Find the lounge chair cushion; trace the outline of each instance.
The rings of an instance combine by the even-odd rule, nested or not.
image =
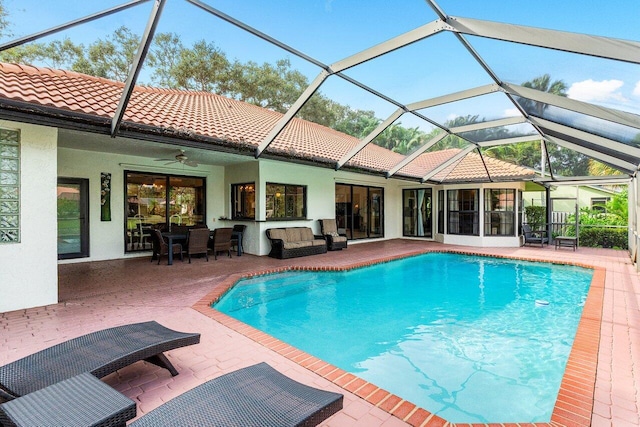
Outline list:
[[[314,235],[311,229],[312,228],[299,228],[300,234],[300,240],[303,241],[313,241],[314,239]]]
[[[0,396],[9,399],[24,395],[85,372],[93,373],[98,379],[140,360],[145,360],[167,368],[174,376],[178,373],[162,353],[173,349],[199,343],[200,333],[182,333],[167,328],[154,321],[150,321],[105,329],[63,342],[0,367]]]
[[[280,373],[264,362],[240,369],[211,380],[180,395],[131,423],[129,427],[183,426],[205,427],[221,426],[256,427],[315,426],[341,409],[343,404],[343,395],[310,387],[297,382]]]
[[[284,245],[284,249],[290,249],[306,247],[314,245],[312,241],[293,241],[291,242],[285,242]]]
[[[338,236],[338,232],[337,227],[335,220],[322,220],[323,222],[322,229],[323,227],[324,234],[326,234],[334,236]]]
[[[279,229],[275,228],[270,230],[270,235],[272,239],[279,239],[285,241],[283,242],[288,242],[287,236],[286,229]]]
[[[285,229],[286,237],[286,242],[298,242],[302,240],[300,228],[292,227],[291,228],[287,228]]]

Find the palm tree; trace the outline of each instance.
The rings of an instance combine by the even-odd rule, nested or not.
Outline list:
[[[544,74],[522,84],[523,87],[534,89],[560,96],[566,97],[568,88],[565,82],[561,80],[556,80],[552,82],[550,74]],[[548,108],[548,104],[542,103],[528,99],[523,99],[519,101],[523,109],[529,114],[542,118],[544,111]],[[544,174],[545,166],[545,153],[544,142],[541,141],[541,154],[540,165],[541,173]]]
[[[551,83],[551,78],[549,74],[544,74],[544,75],[537,77],[530,81],[524,82],[522,86],[561,96],[567,96],[566,94],[567,86],[565,82],[561,80],[557,80]]]
[[[612,167],[605,164],[594,159],[589,159],[588,166],[588,170],[590,175],[595,176],[610,176],[619,175],[620,171]]]

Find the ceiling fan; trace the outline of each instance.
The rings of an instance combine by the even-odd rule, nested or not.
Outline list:
[[[197,167],[198,163],[192,160],[189,160],[188,156],[186,155],[184,150],[180,150],[180,152],[172,159],[155,159],[155,161],[163,161],[168,162],[164,164],[167,165],[175,163],[180,163],[189,166],[193,167]]]

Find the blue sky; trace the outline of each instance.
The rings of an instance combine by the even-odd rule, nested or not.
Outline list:
[[[424,0],[388,1],[384,0],[204,0],[210,5],[325,63],[329,64],[436,19],[436,15]],[[640,66],[601,60],[481,39],[469,38],[473,45],[506,82],[520,83],[545,73],[568,83],[570,97],[640,113]],[[404,103],[409,103],[492,82],[451,34],[441,34],[347,71],[348,75]],[[437,3],[449,15],[481,19],[640,41],[637,19],[640,15],[640,0],[576,1],[543,0],[532,2],[493,0],[441,0]],[[232,59],[262,63],[286,57],[311,81],[319,72],[318,68],[247,34],[182,0],[168,0],[157,32],[177,32],[187,46],[200,39],[215,43]],[[28,34],[126,2],[122,0],[89,1],[83,0],[66,0],[63,4],[46,0],[4,0],[16,36]],[[78,42],[90,43],[97,37],[105,38],[122,24],[141,35],[153,2],[148,2],[108,18],[78,27],[63,34]],[[332,76],[321,88],[322,92],[336,101],[361,109],[374,109],[382,119],[397,108]],[[451,111],[440,113],[447,115],[463,114],[451,106]]]

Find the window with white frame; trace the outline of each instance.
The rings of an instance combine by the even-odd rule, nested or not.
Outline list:
[[[447,230],[448,234],[466,235],[479,235],[479,189],[458,189],[456,190],[447,190]]]
[[[511,236],[515,235],[514,225],[515,223],[515,205],[516,189],[485,189],[484,194],[484,235],[491,236]]]

